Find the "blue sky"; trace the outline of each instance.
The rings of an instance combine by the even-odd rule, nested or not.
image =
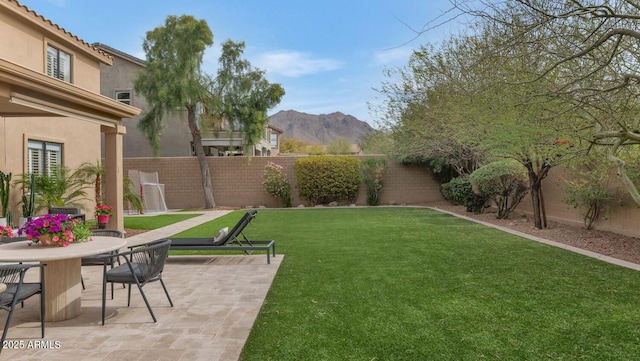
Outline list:
[[[267,80],[281,84],[286,92],[282,102],[268,114],[291,109],[312,114],[325,114],[337,111],[352,115],[375,126],[374,115],[370,112],[368,104],[379,104],[381,96],[372,88],[379,88],[384,80],[383,69],[406,65],[411,51],[425,43],[441,40],[450,26],[435,29],[418,38],[411,28],[419,29],[449,9],[449,0],[271,0],[119,0],[105,1],[83,0],[17,0],[24,5],[90,43],[99,42],[143,59],[142,42],[147,31],[163,24],[168,15],[189,15],[206,20],[214,35],[214,46],[207,50],[203,66],[205,72],[212,75],[216,72],[221,43],[228,39],[246,42],[244,57],[255,66],[266,71]]]

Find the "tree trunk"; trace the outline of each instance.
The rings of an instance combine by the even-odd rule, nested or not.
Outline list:
[[[539,191],[540,207],[541,213],[541,217],[542,227],[546,229],[548,227],[546,213],[546,209],[544,199],[544,192],[541,184]]]
[[[212,188],[210,172],[206,156],[202,144],[202,140],[195,117],[195,107],[191,108],[188,108],[188,122],[191,132],[194,146],[194,150],[198,159],[201,172],[202,182],[204,194],[205,205],[204,209],[210,209],[215,207],[215,203]]]
[[[551,166],[545,162],[544,162],[535,169],[533,162],[529,161],[525,165],[528,173],[533,210],[534,222],[535,228],[542,229],[547,227],[546,217],[546,213],[544,209],[544,205],[542,193],[542,180],[547,176],[548,172],[551,168]]]

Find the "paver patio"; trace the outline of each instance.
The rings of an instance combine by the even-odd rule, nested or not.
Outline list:
[[[14,313],[7,339],[12,342],[23,341],[22,347],[18,342],[17,349],[3,349],[0,359],[27,360],[237,360],[284,255],[277,255],[268,266],[263,255],[237,255],[230,251],[230,255],[200,256],[169,256],[163,276],[175,307],[170,307],[159,282],[148,284],[144,289],[159,322],[154,323],[137,288],[132,289],[131,307],[127,307],[127,290],[116,285],[114,301],[107,297],[106,320],[105,326],[101,326],[102,267],[83,267],[83,276],[87,289],[82,292],[82,314],[73,320],[46,323],[45,339],[40,339],[38,297],[33,297]],[[202,216],[129,238],[130,244],[137,244],[171,235],[225,213],[207,212]],[[4,325],[7,313],[0,314],[0,324]]]

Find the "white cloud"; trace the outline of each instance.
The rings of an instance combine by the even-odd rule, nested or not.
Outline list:
[[[338,69],[342,67],[342,63],[337,60],[328,58],[314,59],[310,54],[294,51],[279,51],[275,52],[270,52],[262,54],[258,57],[256,64],[258,68],[264,69],[269,73],[279,74],[288,77],[292,77],[296,78],[304,75],[315,74],[320,72],[331,71]]]

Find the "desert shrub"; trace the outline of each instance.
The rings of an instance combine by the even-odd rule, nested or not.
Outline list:
[[[602,156],[602,153],[591,152],[588,156],[585,156],[576,160],[576,164],[572,173],[572,179],[568,180],[559,176],[558,180],[563,186],[565,193],[563,200],[566,204],[580,210],[585,229],[590,230],[594,222],[601,217],[602,213],[607,211],[616,203],[621,205],[623,203],[624,193],[618,184],[615,178],[611,176],[610,165],[600,160],[597,156]],[[633,164],[629,166],[630,173],[635,179],[636,168]]]
[[[515,209],[527,193],[528,189],[528,177],[525,167],[520,163],[514,160],[502,160],[490,163],[477,169],[470,175],[469,179],[475,192],[488,198],[494,201],[498,209],[497,218],[502,219],[508,218],[509,214]]]
[[[442,184],[441,189],[444,198],[453,204],[465,206],[467,211],[477,213],[482,213],[485,207],[484,206],[486,202],[486,197],[475,193],[468,178],[456,177],[451,180],[450,182]]]
[[[272,162],[267,162],[263,175],[263,183],[267,192],[272,196],[280,199],[283,203],[283,207],[291,207],[291,186],[287,179],[282,166],[279,165]]]
[[[336,157],[326,156],[319,156],[315,157],[301,158],[296,160],[294,167],[300,196],[306,199],[313,205],[344,201],[351,202],[355,201],[361,181],[360,162],[357,158],[340,156]]]
[[[383,186],[382,179],[387,170],[387,161],[383,158],[369,158],[361,161],[363,182],[367,188],[367,204],[371,206],[375,206],[379,204],[379,195]]]

